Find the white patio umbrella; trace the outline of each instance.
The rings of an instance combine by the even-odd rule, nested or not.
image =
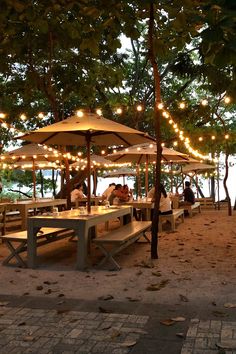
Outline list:
[[[138,165],[141,163],[145,163],[146,167],[145,178],[145,184],[146,196],[148,191],[148,164],[156,162],[156,155],[157,151],[156,144],[152,143],[144,143],[120,150],[112,154],[106,155],[109,159],[115,162],[124,163],[135,163]],[[188,155],[169,148],[163,147],[162,150],[162,163],[185,163],[189,161]]]
[[[206,172],[207,171],[213,170],[217,168],[216,166],[208,164],[200,163],[191,163],[183,167],[182,170],[183,174],[189,175],[191,174],[196,176],[197,196],[199,191],[198,188],[198,174],[201,174]]]
[[[104,178],[113,177],[123,177],[123,184],[125,184],[125,176],[135,176],[137,172],[129,168],[121,167],[123,168],[119,168],[112,171],[110,171],[103,175]]]
[[[72,116],[62,121],[55,123],[16,138],[36,142],[41,144],[56,145],[63,145],[86,146],[88,166],[87,176],[88,182],[88,211],[89,213],[91,208],[90,204],[91,186],[90,182],[91,166],[90,152],[92,145],[107,146],[128,146],[141,143],[155,141],[149,135],[143,132],[130,128],[126,126],[92,113],[84,113],[80,112],[80,114]],[[69,198],[68,201],[70,203]]]
[[[54,149],[46,150],[41,146],[37,144],[33,143],[31,144],[24,145],[21,147],[13,150],[1,155],[0,159],[2,163],[2,167],[7,164],[11,164],[9,167],[17,169],[31,169],[33,176],[33,197],[36,198],[36,169],[50,169],[59,167],[59,163],[62,156],[61,153]]]

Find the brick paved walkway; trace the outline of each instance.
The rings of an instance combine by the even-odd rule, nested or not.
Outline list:
[[[10,307],[2,302],[0,309],[0,354],[24,354],[28,353],[41,354],[55,354],[94,353],[125,354],[130,352],[135,344],[146,331],[143,329],[148,320],[149,316],[142,316],[123,314],[73,311],[54,310],[42,309],[35,309],[24,307]]]
[[[192,319],[187,334],[181,353],[182,354],[236,354],[236,322],[227,321],[211,320],[207,320],[205,321],[197,319]]]

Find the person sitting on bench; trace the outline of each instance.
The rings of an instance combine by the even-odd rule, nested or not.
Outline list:
[[[183,192],[184,201],[180,202],[179,204],[180,206],[189,205],[193,205],[195,202],[195,197],[193,192],[190,186],[191,186],[190,182],[189,181],[185,181],[185,188]]]
[[[160,198],[159,213],[162,215],[168,215],[173,213],[171,204],[172,204],[171,200],[167,194],[166,190],[165,189],[163,184],[160,185],[160,190],[161,194]]]

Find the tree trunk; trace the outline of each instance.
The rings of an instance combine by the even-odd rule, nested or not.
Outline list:
[[[210,179],[211,191],[210,196],[213,200],[214,202],[215,200],[215,178],[213,175]]]
[[[154,211],[153,216],[151,233],[152,237],[151,242],[151,259],[158,259],[158,232],[159,214],[160,194],[161,172],[161,155],[162,151],[161,142],[161,135],[160,126],[161,116],[160,111],[158,108],[158,104],[161,103],[161,98],[160,77],[157,63],[155,58],[154,51],[154,5],[151,1],[150,7],[149,24],[148,35],[148,39],[149,59],[153,70],[154,80],[155,99],[154,106],[154,113],[155,129],[157,149],[156,162],[155,185],[155,194]]]
[[[228,150],[228,146],[226,146],[225,161],[225,175],[223,181],[223,183],[226,195],[226,199],[228,204],[228,215],[231,216],[232,216],[232,212],[231,201],[228,190],[227,186],[228,172],[228,159],[229,155]]]

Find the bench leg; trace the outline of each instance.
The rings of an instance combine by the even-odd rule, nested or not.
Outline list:
[[[7,246],[11,252],[11,253],[3,262],[4,265],[10,264],[9,263],[11,259],[16,258],[18,262],[18,265],[23,267],[26,268],[26,264],[20,256],[19,254],[27,249],[25,248],[26,242],[25,241],[21,242],[19,246],[15,248],[14,247],[11,242],[10,243],[7,239],[5,242]]]
[[[110,252],[104,247],[102,245],[98,245],[98,246],[102,252],[105,256],[99,263],[98,266],[100,266],[108,261],[109,261],[114,265],[117,270],[120,270],[121,268],[118,263],[117,263],[113,257],[114,254],[116,253],[114,249],[113,251],[111,250]]]

